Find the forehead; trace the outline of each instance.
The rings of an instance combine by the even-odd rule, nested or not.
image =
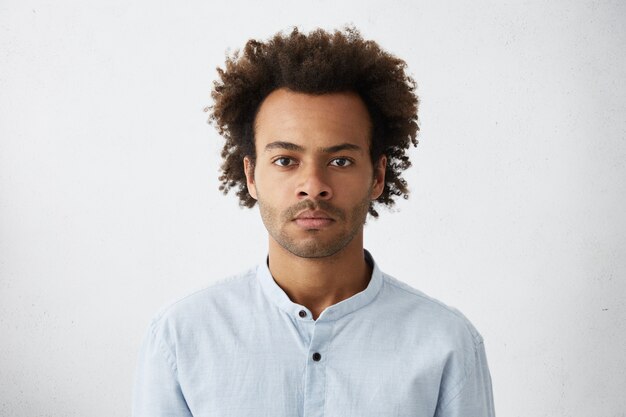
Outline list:
[[[287,141],[295,143],[307,148],[334,146],[338,143],[349,143],[368,148],[371,132],[371,120],[366,106],[358,94],[350,92],[333,93],[318,95],[313,95],[296,92],[286,89],[278,89],[269,94],[261,104],[255,120],[255,138],[257,150],[266,144],[275,141]]]

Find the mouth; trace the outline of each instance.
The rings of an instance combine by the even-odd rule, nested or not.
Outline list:
[[[327,214],[323,212],[319,211],[306,211],[299,214],[294,220],[294,221],[298,226],[309,229],[317,229],[326,227],[332,224],[335,220]]]

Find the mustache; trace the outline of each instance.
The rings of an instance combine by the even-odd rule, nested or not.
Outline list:
[[[302,201],[301,201],[285,210],[283,213],[285,220],[291,220],[295,217],[301,212],[305,210],[312,210],[310,211],[320,210],[325,212],[337,219],[341,220],[345,220],[345,215],[343,211],[324,200],[315,201],[313,200],[307,199]]]

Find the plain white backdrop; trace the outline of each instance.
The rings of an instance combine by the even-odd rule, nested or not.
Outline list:
[[[164,304],[256,263],[266,250],[266,235],[256,210],[239,210],[235,195],[222,196],[217,189],[221,139],[206,121],[212,83],[228,49],[240,49],[248,38],[263,38],[296,25],[306,31],[318,27],[332,29],[353,23],[364,35],[406,60],[421,97],[419,147],[410,151],[415,165],[406,173],[413,195],[366,226],[366,244],[384,271],[464,312],[484,337],[493,380],[497,413],[501,417],[622,417],[626,415],[626,138],[626,7],[621,1],[278,1],[67,1],[0,1],[0,417],[128,417],[137,351],[150,317]]]

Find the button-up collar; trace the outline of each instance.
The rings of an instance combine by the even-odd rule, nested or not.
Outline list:
[[[372,266],[372,272],[370,280],[367,287],[362,291],[325,309],[316,320],[317,322],[337,320],[369,304],[378,294],[381,288],[383,281],[381,272],[370,253],[364,249],[364,254],[366,261]],[[264,292],[269,299],[284,312],[301,320],[312,320],[312,314],[308,308],[300,304],[294,303],[277,283],[272,276],[268,266],[267,257],[258,265],[257,276]],[[302,310],[306,312],[306,316],[301,314]]]

